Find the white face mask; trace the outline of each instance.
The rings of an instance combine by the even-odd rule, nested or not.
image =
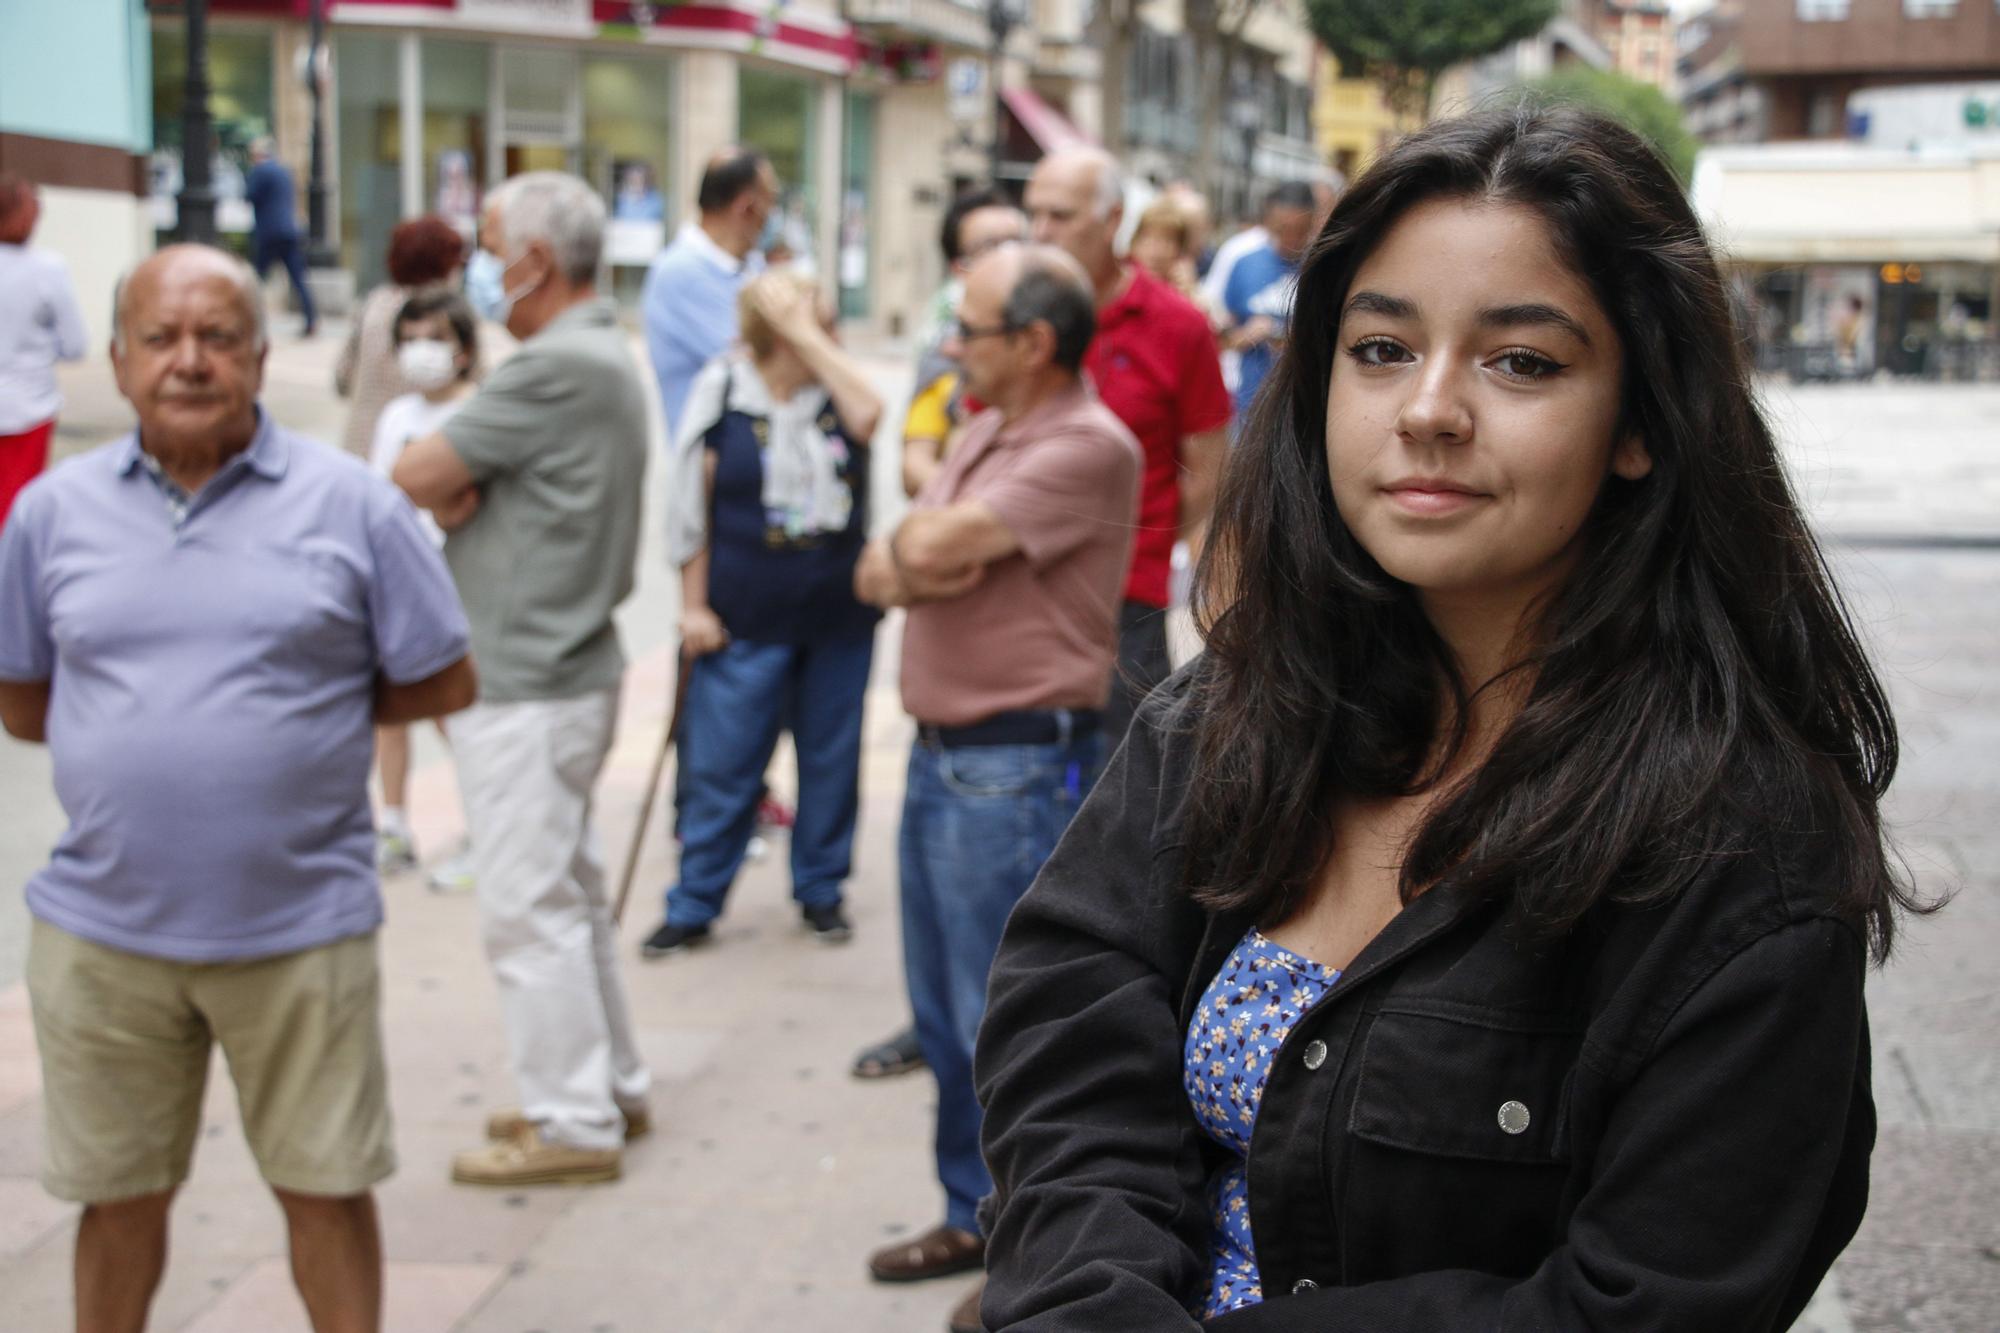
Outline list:
[[[401,344],[397,350],[398,366],[405,381],[419,391],[431,391],[442,387],[457,377],[456,350],[450,343],[434,339],[412,339]]]

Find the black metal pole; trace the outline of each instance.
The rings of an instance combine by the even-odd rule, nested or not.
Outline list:
[[[216,199],[210,170],[215,138],[209,105],[208,55],[206,43],[207,0],[185,0],[187,66],[184,91],[182,150],[183,186],[179,196],[177,233],[180,240],[212,244],[216,241]]]
[[[1006,40],[1012,25],[1012,17],[1007,10],[1007,0],[988,0],[988,17],[992,40],[989,68],[993,97],[993,123],[990,147],[989,175],[995,184],[999,183],[1004,151],[1004,104],[1002,98],[1002,65]]]
[[[325,37],[324,0],[312,0],[310,40],[307,68],[312,111],[308,195],[308,264],[313,267],[333,267],[337,261],[329,246],[324,115],[324,85],[321,76]]]

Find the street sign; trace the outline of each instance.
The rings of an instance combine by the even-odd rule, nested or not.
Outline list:
[[[986,61],[980,58],[960,57],[949,62],[946,78],[950,117],[954,122],[967,123],[979,121],[986,116],[988,99]]]

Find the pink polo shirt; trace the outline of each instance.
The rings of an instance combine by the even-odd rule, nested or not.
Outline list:
[[[989,565],[981,584],[960,598],[910,607],[904,632],[901,683],[904,708],[921,723],[961,727],[1011,709],[1100,708],[1106,703],[1116,651],[1118,610],[1131,550],[1141,455],[1137,441],[1110,410],[1080,386],[1054,395],[1010,425],[995,408],[980,414],[915,501],[920,510],[976,498],[991,507],[1020,543],[1020,552]]]

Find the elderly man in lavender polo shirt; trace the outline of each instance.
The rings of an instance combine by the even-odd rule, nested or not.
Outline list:
[[[956,322],[942,349],[960,364],[968,393],[989,406],[918,494],[913,510],[892,536],[867,546],[855,572],[857,595],[876,606],[908,606],[901,675],[904,704],[920,725],[908,768],[899,857],[906,975],[920,1046],[938,1084],[935,1152],[947,1205],[942,1225],[876,1252],[868,1266],[878,1281],[912,1281],[977,1268],[984,1256],[974,1206],[992,1187],[981,1157],[971,1064],[987,979],[1007,916],[1055,845],[1101,765],[1120,595],[1129,555],[1142,454],[1132,434],[1080,381],[1081,368],[1096,325],[1090,280],[1074,259],[1054,247],[1008,245],[970,269]],[[952,1317],[952,1328],[979,1328],[976,1290]]]
[[[266,345],[259,289],[248,266],[216,249],[175,245],[143,262],[122,286],[111,355],[119,387],[138,415],[137,432],[60,466],[25,489],[0,540],[0,724],[17,739],[48,742],[69,827],[26,891],[33,923],[27,977],[44,1081],[45,1187],[84,1206],[75,1252],[78,1328],[140,1329],[165,1264],[168,1206],[190,1165],[212,1044],[226,1053],[253,1153],[287,1216],[294,1276],[316,1330],[379,1328],[382,1254],[371,1188],[394,1168],[379,1025],[374,932],[382,920],[367,788],[375,722],[407,722],[468,706],[476,691],[466,624],[445,568],[407,501],[357,460],[280,428],[257,405]]]

